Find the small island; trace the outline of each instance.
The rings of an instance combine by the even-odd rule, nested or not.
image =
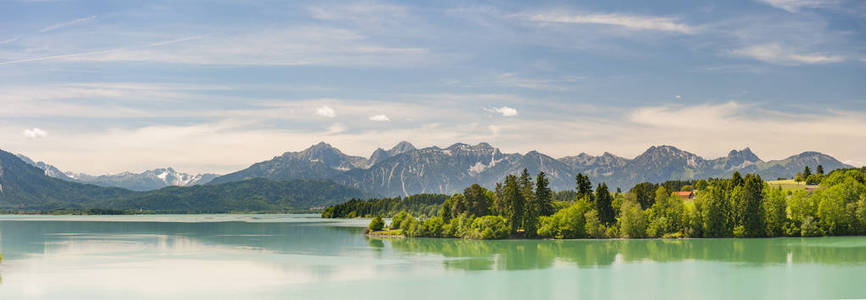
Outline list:
[[[588,176],[581,174],[576,175],[576,190],[552,192],[544,172],[539,172],[533,180],[525,168],[519,176],[509,175],[491,191],[477,184],[467,187],[463,193],[450,196],[439,194],[421,194],[399,197],[364,200],[354,199],[345,203],[328,207],[321,213],[324,218],[373,217],[366,233],[371,236],[482,239],[677,238],[758,237],[797,237],[859,235],[866,234],[866,168],[837,169],[825,175],[822,166],[818,165],[814,174],[808,166],[789,180],[764,181],[759,175],[734,173],[730,178],[715,178],[682,181],[674,180],[658,184],[643,182],[624,193],[619,190],[611,192],[606,184],[602,183],[593,188]],[[388,225],[383,218],[392,218]]]

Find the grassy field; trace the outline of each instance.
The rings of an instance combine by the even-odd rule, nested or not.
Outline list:
[[[766,181],[773,188],[777,187],[781,187],[785,191],[803,190],[807,187],[816,187],[816,185],[806,185],[805,182],[797,182],[792,179],[788,179],[784,180],[780,180]]]

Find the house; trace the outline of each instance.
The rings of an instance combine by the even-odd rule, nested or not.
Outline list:
[[[690,191],[682,191],[678,192],[675,192],[675,195],[679,198],[683,200],[686,200],[693,199],[695,196],[694,192]]]

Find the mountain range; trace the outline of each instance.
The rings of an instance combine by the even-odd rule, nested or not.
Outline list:
[[[805,152],[780,160],[763,161],[748,148],[730,151],[726,157],[707,159],[672,146],[653,146],[631,160],[607,152],[597,157],[584,153],[557,159],[536,151],[531,151],[525,154],[505,153],[487,143],[472,145],[457,143],[445,148],[435,147],[418,148],[407,142],[401,142],[389,150],[378,149],[368,158],[348,155],[326,143],[322,142],[300,152],[287,152],[270,160],[259,162],[245,169],[215,178],[208,184],[217,184],[255,178],[266,178],[274,180],[309,179],[326,179],[373,194],[384,196],[406,195],[420,193],[455,193],[476,182],[490,188],[509,174],[516,174],[525,168],[533,174],[543,170],[547,175],[554,190],[574,189],[575,174],[584,173],[595,183],[605,182],[612,188],[619,187],[625,190],[640,182],[656,182],[730,176],[733,172],[756,173],[767,179],[790,178],[806,166],[813,168],[821,164],[826,171],[851,167],[830,156],[816,152]]]
[[[126,172],[115,174],[100,175],[96,176],[83,173],[64,172],[52,165],[41,161],[37,162],[22,154],[15,154],[18,158],[31,165],[43,170],[45,175],[64,180],[107,187],[117,187],[135,191],[145,191],[154,190],[169,186],[190,186],[207,183],[220,175],[208,173],[195,175],[179,172],[170,167],[166,168],[159,168],[145,171],[140,173]]]
[[[142,192],[114,187],[106,187],[55,178],[47,175],[54,170],[48,172],[13,154],[0,150],[0,209],[14,211],[87,209],[109,209],[138,210],[179,213],[186,212],[193,213],[198,212],[219,213],[241,211],[294,211],[308,209],[312,207],[341,203],[352,198],[362,198],[371,196],[356,189],[344,186],[330,180],[306,180],[302,179],[283,181],[261,178],[210,185],[181,186],[171,186],[156,190]]]
[[[123,173],[115,175],[91,176],[60,171],[54,166],[0,150],[0,209],[16,210],[108,208],[179,212],[283,211],[303,209],[337,203],[351,198],[406,195],[421,193],[455,193],[476,182],[490,188],[509,174],[517,174],[525,168],[532,174],[542,171],[546,172],[553,190],[573,189],[576,173],[587,174],[594,183],[606,182],[611,188],[621,187],[624,191],[641,182],[656,182],[730,176],[734,172],[757,173],[766,178],[791,177],[806,166],[814,168],[821,164],[825,171],[851,167],[827,155],[816,152],[805,152],[780,160],[763,161],[748,148],[730,151],[725,157],[707,159],[672,146],[653,146],[634,158],[628,159],[608,153],[596,156],[584,153],[557,159],[536,151],[525,153],[505,153],[487,143],[472,145],[457,143],[446,148],[432,147],[418,148],[407,142],[402,142],[387,150],[378,148],[369,158],[348,155],[323,141],[302,151],[285,153],[270,160],[256,163],[245,169],[221,176],[208,174],[191,176],[169,168],[152,170],[140,173]],[[209,176],[216,176],[205,184]]]

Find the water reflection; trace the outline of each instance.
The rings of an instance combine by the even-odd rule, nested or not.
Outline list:
[[[586,297],[591,298],[703,298],[736,299],[770,287],[816,298],[863,298],[865,287],[838,278],[860,279],[866,259],[866,237],[845,237],[802,239],[726,239],[670,240],[472,241],[448,239],[385,239],[364,237],[361,227],[339,226],[309,220],[278,223],[216,222],[39,221],[0,221],[0,252],[5,256],[0,268],[3,280],[0,290],[1,299],[123,299],[131,293],[143,299],[286,299],[356,299],[363,294],[378,299],[401,299],[410,294],[422,298],[513,299]],[[625,282],[634,289],[616,289]],[[818,282],[811,286],[800,282]]]
[[[828,238],[738,239],[644,240],[575,240],[561,241],[473,241],[449,239],[394,239],[388,241],[395,250],[405,253],[440,255],[447,258],[443,263],[447,269],[478,270],[517,270],[550,268],[558,262],[570,263],[582,268],[612,265],[617,262],[632,263],[645,261],[660,262],[675,262],[691,260],[730,262],[744,267],[783,264],[815,263],[826,264],[861,264],[866,262],[866,237],[834,237]]]

